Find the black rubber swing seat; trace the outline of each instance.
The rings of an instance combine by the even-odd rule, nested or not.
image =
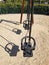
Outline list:
[[[29,42],[27,42],[27,38],[29,38],[29,36],[25,36],[27,37],[23,37],[21,41],[21,50],[23,50],[23,56],[26,57],[32,57],[33,55],[32,50],[36,50],[35,49],[36,44],[34,38],[31,37],[31,38],[33,41],[33,43]],[[32,46],[32,44],[33,44],[33,45]]]

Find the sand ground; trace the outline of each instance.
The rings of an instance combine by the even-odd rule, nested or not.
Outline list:
[[[34,51],[33,52],[33,57],[23,57],[23,51],[21,49],[21,42],[22,36],[23,38],[26,34],[27,32],[28,31],[23,28],[23,24],[19,24],[20,20],[20,14],[7,14],[5,15],[0,15],[0,21],[2,19],[3,20],[0,24],[0,65],[49,65],[49,16],[44,15],[40,15],[36,14],[36,16],[34,13],[34,23],[32,27],[32,37],[35,39],[36,43],[36,47]],[[6,52],[4,48],[5,48],[5,46],[9,43],[7,42],[12,42],[16,45],[19,46],[19,50],[21,51],[17,52],[17,55],[15,56],[9,56],[11,55],[7,52]],[[15,34],[17,33],[13,32],[14,28],[16,31],[17,29],[21,30],[21,33],[19,34]],[[26,19],[26,14],[24,14],[23,17],[23,21],[27,20]],[[10,22],[5,22],[5,20],[14,22],[15,23],[17,24],[9,23]]]

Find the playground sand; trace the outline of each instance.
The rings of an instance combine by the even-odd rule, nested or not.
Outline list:
[[[26,34],[27,32],[28,31],[23,28],[23,23],[21,24],[19,24],[20,20],[20,14],[9,14],[3,15],[5,14],[1,15],[0,16],[0,21],[2,18],[2,22],[0,24],[0,65],[49,65],[49,16],[44,15],[40,15],[36,14],[36,16],[34,13],[34,23],[32,27],[32,35],[31,36],[35,39],[36,43],[36,46],[34,51],[33,52],[33,57],[23,57],[23,51],[21,49],[21,40]],[[8,43],[8,41],[13,43],[18,46],[19,46],[19,51],[18,51],[16,56],[9,56],[11,55],[7,52],[6,52],[4,48],[5,48],[5,47]],[[16,30],[17,29],[21,30],[21,33],[19,34],[15,34],[17,33],[13,32],[14,28]],[[23,17],[23,21],[27,20],[26,19],[26,14],[24,14]],[[15,23],[17,24],[9,23],[10,22],[10,21],[14,22]],[[6,23],[5,21],[6,19]],[[9,22],[7,22],[8,20]],[[5,38],[2,38],[3,37]],[[6,39],[8,40],[5,40]]]

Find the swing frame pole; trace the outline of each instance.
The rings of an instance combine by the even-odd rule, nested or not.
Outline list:
[[[29,43],[31,40],[31,35],[32,25],[34,22],[33,18],[34,8],[34,1],[32,0],[30,0],[30,4],[31,12],[31,19],[30,24],[29,35]]]
[[[24,2],[26,1],[23,0],[22,3],[22,7],[21,14],[20,23],[22,23],[22,19],[24,10]]]

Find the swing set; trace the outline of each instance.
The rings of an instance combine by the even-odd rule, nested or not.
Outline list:
[[[33,56],[33,52],[31,51],[35,50],[36,43],[34,38],[32,36],[31,38],[32,26],[34,23],[33,17],[34,9],[34,1],[32,0],[28,0],[27,7],[27,19],[28,25],[27,23],[29,30],[28,28],[29,33],[28,31],[29,35],[28,37],[27,35],[21,39],[21,50],[23,50],[23,56],[26,57],[32,57]],[[22,3],[22,7],[20,20],[20,25],[22,23],[22,19],[24,10],[24,4],[25,0],[23,0]],[[9,48],[6,48],[9,46],[7,45],[11,45],[11,42],[10,44],[6,45],[5,51],[6,50],[7,51],[8,50],[9,53]],[[24,26],[26,26],[25,24]],[[11,53],[11,50],[10,51]]]

